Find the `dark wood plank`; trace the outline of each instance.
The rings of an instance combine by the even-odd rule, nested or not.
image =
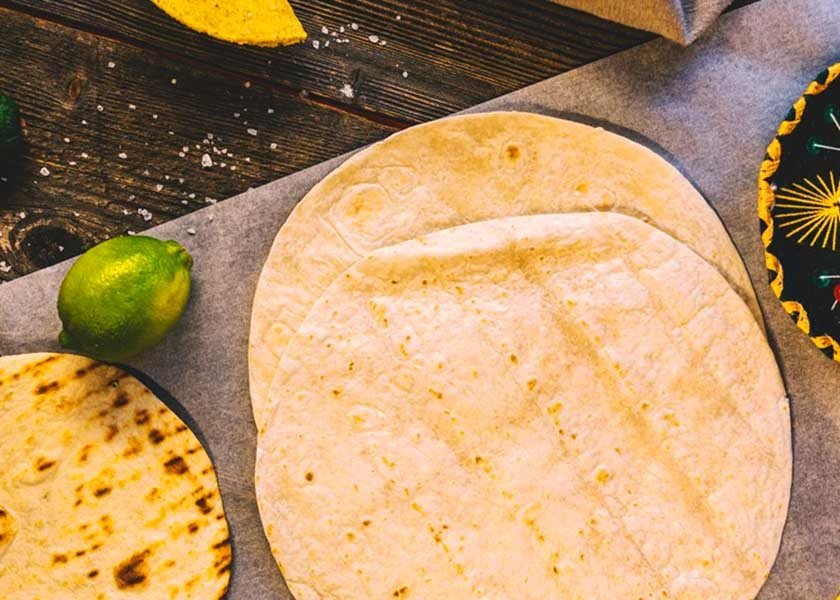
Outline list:
[[[396,127],[322,105],[281,88],[235,79],[126,44],[70,29],[11,10],[0,9],[0,90],[18,98],[25,122],[25,149],[18,182],[0,183],[0,280],[9,280],[73,255],[103,239],[130,230],[139,231],[206,205],[206,198],[222,199],[380,138],[394,131]],[[202,168],[202,155],[212,156],[213,167]]]
[[[190,31],[161,13],[149,0],[123,0],[117,3],[100,0],[0,0],[0,4],[12,5],[52,19],[60,19],[77,27],[211,65],[243,78],[258,78],[293,91],[308,90],[312,99],[412,123],[433,119],[589,62],[652,38],[650,34],[623,27],[545,0],[311,0],[292,2],[311,37],[306,44],[276,49],[237,47]],[[354,87],[354,98],[349,98],[340,91],[348,83]],[[372,35],[387,43],[383,46],[369,41]],[[349,43],[338,44],[332,32]],[[356,22],[358,31],[348,26]]]

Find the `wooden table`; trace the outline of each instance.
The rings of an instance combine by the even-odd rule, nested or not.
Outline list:
[[[0,90],[17,98],[24,118],[25,152],[16,178],[0,184],[0,281],[12,279],[68,258],[111,236],[140,231],[381,138],[410,125],[437,118],[646,41],[652,34],[626,28],[543,0],[301,0],[292,1],[310,37],[303,45],[272,49],[239,47],[193,33],[170,19],[146,0],[0,0]]]

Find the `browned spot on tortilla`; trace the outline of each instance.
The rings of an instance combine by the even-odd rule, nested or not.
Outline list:
[[[166,568],[170,568],[176,565],[176,561],[172,559],[167,559],[162,565]]]
[[[200,446],[196,446],[198,447],[191,448],[186,451],[187,454],[191,455],[201,450],[203,448]]]
[[[207,500],[212,497],[212,494],[206,494],[197,500],[196,499],[195,504],[203,514],[207,514],[212,511],[212,507]]]
[[[408,595],[409,588],[405,586],[402,587],[394,591],[392,595],[397,598],[402,597],[404,597]]]
[[[149,432],[148,437],[151,442],[156,445],[161,443],[165,439],[165,435],[164,435],[157,429],[153,429]]]
[[[83,549],[75,552],[75,556],[78,557],[83,556],[85,555],[87,551]]]
[[[227,572],[231,570],[231,566],[229,561],[228,563],[218,569],[217,573],[218,575],[222,575]]]
[[[186,425],[182,424],[181,424],[175,427],[175,429],[176,433],[180,433],[185,431],[188,429]]]
[[[111,405],[115,408],[120,408],[125,406],[131,401],[126,394],[120,393],[115,399]]]
[[[158,487],[154,487],[146,494],[145,498],[147,501],[151,501],[155,499],[158,495],[159,493]]]
[[[195,522],[192,522],[188,524],[188,530],[190,533],[194,533],[199,530],[199,525]]]
[[[185,474],[189,470],[188,466],[181,456],[175,456],[164,463],[167,472],[174,474],[181,475]]]
[[[222,600],[226,597],[228,590],[229,585],[225,585],[219,596],[218,595],[217,600]]]
[[[62,564],[67,563],[68,560],[65,554],[55,554],[52,558],[52,563],[55,564]]]
[[[134,416],[134,420],[137,425],[141,425],[146,423],[149,419],[149,412],[145,409],[140,409],[135,412]]]
[[[362,523],[362,525],[366,527],[369,526],[370,526],[371,522],[370,520],[364,520]]]
[[[41,384],[36,387],[35,392],[36,395],[42,395],[52,391],[55,391],[60,385],[58,381],[53,381],[47,384]]]
[[[146,560],[151,552],[147,549],[135,554],[128,559],[118,565],[114,570],[114,577],[116,584],[119,589],[125,589],[135,587],[141,585],[147,581],[148,573],[148,567]]]
[[[508,144],[505,149],[505,153],[508,159],[515,161],[519,158],[521,153],[519,147],[514,144]]]
[[[100,497],[104,496],[108,494],[112,491],[111,487],[106,486],[101,488],[96,489],[93,493],[95,497]]]
[[[226,538],[212,546],[213,549],[220,549],[230,545],[230,538],[226,536]]]
[[[133,436],[129,438],[127,447],[123,452],[123,457],[129,457],[140,453],[143,447],[141,441]]]
[[[93,447],[90,445],[86,445],[79,451],[78,462],[81,464],[85,463],[88,460],[90,451]]]
[[[97,577],[99,573],[100,572],[96,569],[95,569],[93,570],[92,570],[87,573],[87,577],[92,579]]]
[[[310,482],[314,480],[314,474],[311,472],[307,472],[305,475],[305,479]]]
[[[90,549],[91,551],[95,551],[102,547],[102,544],[100,543],[96,543],[92,545]]]
[[[518,359],[516,355],[514,354],[510,354],[509,358],[511,363],[516,364],[518,363]]]
[[[119,430],[116,424],[112,423],[108,425],[108,430],[105,435],[105,441],[109,442],[118,434]]]
[[[74,507],[77,507],[82,504],[82,501],[79,497],[74,503]]]
[[[44,471],[50,468],[55,465],[55,461],[48,460],[43,458],[38,458],[36,463],[36,467],[38,471]]]

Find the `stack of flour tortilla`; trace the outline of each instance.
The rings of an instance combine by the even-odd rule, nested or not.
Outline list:
[[[769,575],[779,546],[789,499],[792,463],[788,404],[775,359],[763,335],[760,312],[742,261],[717,216],[687,180],[663,158],[628,139],[582,124],[526,113],[491,113],[451,118],[406,130],[354,156],[309,192],[279,232],[263,270],[254,302],[250,346],[251,394],[259,434],[256,487],[263,525],[278,565],[297,600],[377,598],[752,599]]]

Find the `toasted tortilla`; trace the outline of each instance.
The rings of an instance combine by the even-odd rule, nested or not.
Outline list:
[[[276,411],[259,440],[255,481],[261,516],[274,554],[297,600],[324,598],[555,598],[574,599],[655,598],[721,600],[752,600],[765,580],[777,554],[789,500],[792,462],[788,402],[774,357],[751,312],[716,269],[669,235],[636,219],[610,212],[508,218],[461,226],[376,251],[347,270],[324,293],[289,342],[269,396]]]
[[[307,35],[289,3],[285,0],[225,0],[221,2],[217,0],[152,0],[159,8],[189,28],[222,40],[242,44],[273,47],[298,43],[306,39]]]
[[[686,244],[720,271],[749,305],[759,323],[763,322],[745,266],[716,214],[699,193],[672,165],[650,150],[623,137],[582,124],[529,113],[499,112],[448,118],[406,130],[366,149],[340,166],[307,194],[279,231],[259,279],[253,305],[249,349],[250,386],[256,423],[261,429],[267,421],[266,396],[278,362],[290,338],[322,292],[344,269],[369,252],[444,228],[498,217],[592,210],[621,212],[647,221]]]
[[[228,528],[211,460],[189,428],[141,383],[116,367],[67,354],[33,354],[0,357],[0,528],[0,599],[17,600],[73,598],[222,598],[228,587],[231,556]]]

